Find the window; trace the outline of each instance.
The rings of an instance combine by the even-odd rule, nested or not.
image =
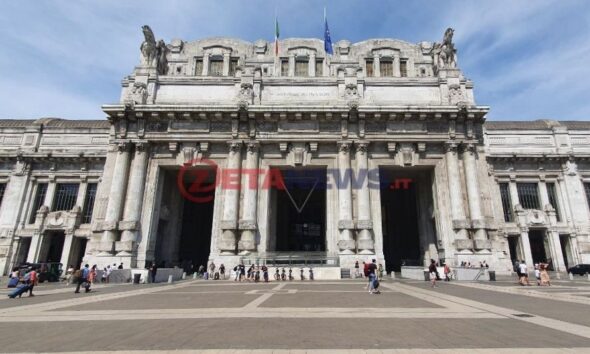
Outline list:
[[[374,64],[373,59],[366,59],[365,64],[366,77],[373,77],[374,75]]]
[[[518,193],[519,201],[521,205],[524,209],[540,209],[539,206],[538,187],[537,183],[517,183],[517,189]]]
[[[46,196],[48,186],[47,183],[39,183],[38,185],[37,183],[37,188],[34,201],[33,204],[33,208],[31,211],[29,221],[30,224],[34,223],[36,218],[36,214],[39,209],[43,204]]]
[[[548,194],[549,202],[555,210],[556,214],[556,218],[559,223],[561,221],[560,210],[559,205],[557,199],[556,188],[555,183],[547,183],[546,186]]]
[[[407,77],[407,60],[402,59],[401,61],[400,59],[400,76],[403,77]]]
[[[281,76],[288,76],[289,74],[289,63],[288,59],[281,59],[281,68],[280,70]]]
[[[195,67],[195,75],[197,76],[201,76],[203,73],[203,59],[201,58],[196,58]]]
[[[380,64],[380,71],[381,77],[392,77],[393,75],[393,61],[390,59],[385,58],[387,59],[381,59]]]
[[[223,74],[223,58],[219,56],[215,56],[210,58],[209,67],[209,76],[222,76]]]
[[[321,59],[317,59],[315,65],[315,76],[323,76],[323,60]]]
[[[509,184],[507,183],[500,183],[499,186],[502,203],[504,218],[505,222],[512,222],[513,220],[512,205],[510,195]]]
[[[238,66],[238,58],[231,58],[230,62],[229,71],[229,76],[234,76],[237,68]]]
[[[306,58],[297,58],[295,64],[295,76],[302,77],[309,76],[309,68],[308,70],[309,60]]]
[[[67,184],[61,183],[57,184],[55,197],[52,209],[52,211],[57,211],[62,210],[69,211],[75,206],[78,192],[79,184]]]
[[[590,183],[584,183],[584,187],[587,200],[589,207],[590,205]]]
[[[85,198],[83,211],[82,218],[82,223],[86,224],[91,223],[93,210],[96,196],[97,188],[97,183],[90,183],[87,187]]]

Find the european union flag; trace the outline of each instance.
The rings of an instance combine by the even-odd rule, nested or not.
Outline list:
[[[325,52],[328,54],[332,55],[333,54],[332,41],[331,43],[330,33],[327,20],[326,14],[324,12],[325,27],[324,38],[324,42]]]

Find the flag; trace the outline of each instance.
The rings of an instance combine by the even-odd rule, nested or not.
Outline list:
[[[279,45],[278,41],[279,37],[279,26],[277,17],[275,15],[275,56],[278,56],[279,50]]]
[[[328,25],[326,13],[326,9],[324,7],[324,21],[325,25],[324,36],[324,44],[325,52],[328,54],[332,55],[333,53],[332,43],[331,40],[330,33]]]

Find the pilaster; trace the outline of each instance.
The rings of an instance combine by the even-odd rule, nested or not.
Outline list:
[[[368,142],[357,142],[356,147],[357,181],[361,181],[357,191],[357,228],[358,232],[357,243],[358,249],[360,254],[374,254],[374,247],[373,231],[371,213],[371,207],[369,186],[368,179]]]
[[[238,219],[241,172],[241,155],[242,141],[228,141],[229,150],[225,168],[222,172],[221,184],[224,192],[223,205],[223,210],[221,224],[222,235],[218,243],[219,250],[222,255],[232,255],[236,253],[237,239]]]
[[[350,141],[342,141],[338,143],[338,163],[339,177],[337,182],[339,206],[339,219],[338,226],[340,233],[338,244],[341,254],[354,254],[355,248],[355,242],[353,235],[354,223],[352,217],[351,171],[350,164],[350,150],[352,145]]]

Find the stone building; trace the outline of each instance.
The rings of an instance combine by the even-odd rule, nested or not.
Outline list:
[[[101,266],[123,262],[126,268],[142,268],[154,261],[168,266],[217,262],[233,267],[238,261],[259,262],[304,258],[326,263],[335,269],[351,267],[355,261],[376,258],[390,270],[398,270],[401,265],[423,265],[433,258],[454,264],[485,261],[499,272],[509,272],[513,260],[550,261],[558,271],[577,263],[590,263],[590,123],[541,120],[526,122],[484,122],[489,108],[475,103],[472,82],[459,70],[450,28],[441,43],[422,42],[417,44],[391,39],[375,39],[354,43],[343,40],[334,44],[334,55],[326,55],[323,41],[316,39],[288,39],[280,41],[278,56],[272,44],[262,40],[251,43],[235,39],[215,38],[192,41],[158,42],[145,25],[140,64],[123,80],[120,102],[102,106],[108,120],[76,121],[53,118],[0,121],[0,268],[4,273],[21,262],[91,263]]]

